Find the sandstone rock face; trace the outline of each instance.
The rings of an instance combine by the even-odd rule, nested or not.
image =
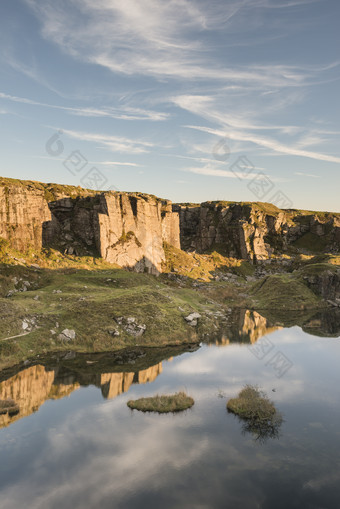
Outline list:
[[[118,264],[123,267],[130,267],[139,272],[145,271],[156,274],[160,273],[162,263],[165,259],[163,241],[170,242],[175,246],[179,248],[179,224],[178,215],[172,212],[170,202],[161,201],[152,197],[140,195],[140,196],[116,193],[114,194],[104,194],[100,196],[101,211],[98,215],[97,243],[101,256],[109,262]]]
[[[292,245],[315,252],[340,252],[340,214],[320,213],[310,213],[294,210],[281,210],[271,204],[259,203],[207,202],[198,205],[173,205],[168,201],[140,193],[98,192],[74,187],[0,178],[0,238],[8,240],[13,248],[23,251],[31,247],[38,250],[44,247],[53,247],[71,255],[98,255],[108,262],[140,272],[158,273],[162,271],[162,263],[165,259],[164,242],[177,248],[202,253],[215,249],[227,256],[247,260],[253,263],[270,258],[274,254],[284,253]]]
[[[89,249],[95,249],[100,256],[108,262],[132,269],[138,272],[146,271],[158,275],[161,271],[161,265],[165,258],[163,246],[163,242],[168,242],[177,247],[180,247],[179,232],[179,215],[173,212],[171,203],[146,195],[119,193],[101,193],[95,196],[74,199],[66,198],[49,203],[52,215],[51,221],[44,224],[43,244],[47,246],[57,242],[70,254],[79,254]]]
[[[23,251],[31,247],[38,250],[44,247],[53,247],[69,254],[82,255],[96,253],[109,262],[141,272],[146,271],[158,275],[165,257],[163,242],[167,242],[177,247],[180,247],[179,232],[179,215],[172,211],[171,202],[138,193],[97,193],[76,188],[58,188],[51,193],[51,185],[4,179],[0,180],[0,237],[9,241],[12,248]]]
[[[31,247],[37,249],[41,249],[42,245],[42,227],[44,222],[51,220],[51,214],[43,192],[35,189],[26,189],[15,185],[13,186],[0,186],[0,237],[10,241],[11,246],[16,249],[23,251]]]
[[[181,249],[188,251],[196,251],[200,253],[213,249],[221,250],[227,256],[243,259],[253,262],[269,259],[274,252],[281,253],[285,251],[289,245],[300,242],[302,247],[313,248],[314,244],[316,251],[324,249],[334,252],[338,252],[340,248],[340,214],[302,214],[298,211],[292,210],[281,210],[270,204],[248,203],[207,202],[197,206],[173,205],[173,210],[179,214],[180,220],[180,229]]]

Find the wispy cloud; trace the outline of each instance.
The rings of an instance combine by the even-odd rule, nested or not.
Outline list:
[[[137,163],[116,161],[88,161],[88,164],[99,166],[99,165],[103,166],[112,167],[126,166],[131,167],[141,167],[142,165]],[[29,156],[31,157],[39,159],[51,160],[50,156],[35,155],[33,156]],[[54,157],[53,160],[56,161],[60,161],[64,162],[66,158],[58,157]]]
[[[227,137],[233,140],[250,142],[260,147],[263,147],[271,150],[277,153],[294,156],[304,157],[317,160],[338,163],[340,163],[340,157],[330,155],[301,149],[286,145],[276,140],[267,137],[254,135],[255,134],[233,130],[218,130],[202,126],[187,125],[186,128],[194,129],[214,135],[223,138]]]
[[[66,111],[67,112],[78,116],[91,117],[106,117],[124,120],[142,120],[161,121],[166,120],[169,116],[169,114],[140,108],[135,108],[128,106],[117,108],[108,107],[104,108],[89,108],[85,107],[81,108],[73,107],[69,107],[45,103],[22,97],[13,96],[2,92],[0,92],[0,99],[7,100],[18,103],[28,104],[29,105],[49,108]]]
[[[261,174],[264,174],[270,178],[271,181],[276,182],[283,182],[287,181],[287,179],[268,175],[267,172],[265,174],[262,170],[267,171],[263,168],[252,168],[252,172],[248,174],[244,172],[228,169],[224,169],[218,168],[217,161],[213,161],[215,162],[208,163],[203,166],[199,167],[191,167],[183,168],[183,171],[200,175],[208,176],[213,177],[218,177],[236,179],[244,181],[247,180],[253,180],[259,172],[253,170],[261,170]]]
[[[113,152],[117,152],[134,154],[147,153],[154,144],[150,142],[142,140],[135,140],[123,137],[103,134],[91,133],[63,129],[63,133],[74,139],[96,143],[98,146],[103,147]]]
[[[315,73],[319,71],[311,66],[304,69],[300,66],[284,65],[254,65],[240,66],[221,65],[213,45],[203,43],[202,34],[210,35],[222,29],[242,11],[274,6],[275,2],[260,0],[251,0],[201,3],[197,1],[175,0],[168,2],[160,2],[156,0],[145,0],[142,5],[138,0],[99,0],[95,3],[91,0],[76,1],[70,0],[71,8],[66,11],[62,7],[51,0],[26,0],[42,22],[42,32],[45,38],[55,43],[72,57],[102,66],[114,72],[129,75],[141,74],[158,78],[218,80],[229,83],[256,84],[273,88],[286,86],[291,87],[301,86],[310,80],[315,79]],[[290,2],[290,8],[299,2]],[[279,5],[283,10],[285,6],[283,2]]]
[[[221,177],[235,179],[249,180],[253,180],[254,175],[245,175],[228,170],[224,170],[214,167],[211,165],[206,165],[202,167],[192,167],[184,168],[184,171],[200,175],[217,177]]]
[[[234,112],[222,104],[225,102],[225,96],[219,96],[215,94],[214,96],[190,95],[185,95],[175,96],[170,99],[173,104],[198,116],[217,123],[223,126],[228,126],[239,129],[280,131],[286,134],[292,134],[300,131],[301,127],[290,125],[269,125],[254,122],[253,118],[258,114],[254,108],[251,110]]]
[[[321,178],[321,176],[320,175],[310,174],[312,173],[298,172],[293,173],[298,176],[306,177],[311,178]]]
[[[90,164],[100,165],[107,166],[123,166],[138,167],[142,166],[140,164],[128,162],[109,161],[89,161]]]

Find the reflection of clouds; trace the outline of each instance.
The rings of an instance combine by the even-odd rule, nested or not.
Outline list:
[[[106,401],[77,404],[91,389],[81,389],[73,394],[74,405],[67,404],[67,400],[53,401],[53,407],[60,409],[61,424],[44,431],[39,419],[44,410],[36,416],[35,425],[42,433],[41,447],[37,447],[17,431],[18,461],[29,467],[13,469],[12,483],[2,488],[1,509],[16,509],[22,506],[36,509],[73,508],[140,508],[144,504],[154,507],[172,508],[239,507],[241,501],[244,508],[257,506],[274,507],[276,488],[288,490],[292,487],[302,497],[335,487],[339,480],[339,473],[328,475],[332,461],[338,454],[337,430],[333,420],[331,426],[327,421],[331,409],[336,409],[340,399],[338,385],[332,384],[337,376],[340,351],[337,340],[314,339],[295,330],[277,332],[274,344],[293,360],[294,366],[283,378],[277,379],[274,372],[250,352],[246,345],[232,344],[226,347],[206,347],[163,364],[164,371],[152,384],[131,386],[128,394],[122,394],[114,400]],[[242,437],[239,420],[226,412],[225,399],[216,398],[219,388],[229,397],[236,395],[245,383],[257,383],[284,413],[285,421],[280,440],[262,447],[253,443],[252,437]],[[185,388],[195,399],[193,410],[177,415],[157,415],[132,412],[126,407],[126,400],[144,395],[169,392]],[[28,447],[29,458],[20,456],[24,443]],[[307,426],[308,422],[324,424],[324,429]],[[296,343],[291,342],[296,334]]]
[[[308,481],[304,483],[303,488],[307,490],[318,491],[323,488],[333,484],[335,483],[339,483],[340,479],[340,471],[338,471],[334,473],[329,473],[325,476],[317,477]]]
[[[38,451],[30,469],[21,483],[2,491],[3,509],[16,509],[22,505],[26,507],[30,497],[35,498],[36,509],[51,507],[79,507],[98,507],[101,502],[114,494],[117,501],[132,491],[145,488],[146,484],[151,488],[168,481],[160,476],[162,470],[178,472],[199,461],[208,450],[208,438],[204,437],[199,441],[187,431],[195,424],[195,417],[191,414],[189,418],[184,415],[156,416],[149,414],[133,414],[131,419],[125,419],[132,414],[126,407],[126,399],[121,399],[111,410],[111,419],[101,420],[102,408],[107,418],[109,405],[97,406],[88,411],[80,411],[60,427],[57,433],[49,431],[47,444],[43,451]],[[56,463],[61,468],[53,473]],[[62,473],[64,467],[67,475]],[[125,429],[122,433],[122,422]]]
[[[221,389],[229,397],[234,396],[246,383],[257,384],[276,402],[292,405],[301,402],[302,395],[305,403],[319,405],[321,401],[329,405],[337,405],[340,398],[338,379],[338,366],[340,362],[339,340],[332,338],[314,338],[306,334],[298,327],[274,332],[270,337],[274,347],[273,354],[280,351],[290,359],[293,365],[282,378],[277,378],[275,372],[271,366],[266,365],[271,354],[261,360],[255,357],[248,345],[236,344],[220,347],[208,347],[204,346],[196,352],[184,358],[180,358],[167,368],[167,372],[175,376],[179,383],[194,385],[201,399],[211,397],[211,391]],[[329,383],[333,388],[329,392]]]

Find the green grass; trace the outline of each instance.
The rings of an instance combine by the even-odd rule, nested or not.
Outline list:
[[[34,190],[43,193],[46,200],[49,201],[54,201],[61,198],[65,196],[73,198],[76,198],[96,195],[99,192],[93,190],[81,188],[80,186],[75,186],[65,185],[53,183],[43,183],[36,181],[15,179],[0,177],[0,186],[7,187],[17,187],[24,188],[30,190]]]
[[[89,270],[68,268],[56,270],[46,269],[38,270],[20,266],[9,266],[3,265],[0,269],[0,337],[0,367],[51,351],[72,350],[83,352],[96,352],[111,351],[129,347],[142,346],[159,347],[199,342],[200,327],[204,327],[204,317],[197,328],[190,327],[183,318],[192,312],[204,313],[204,309],[212,309],[214,304],[208,304],[205,295],[190,288],[180,288],[171,286],[168,281],[148,274],[140,274],[119,269],[112,269]],[[137,324],[146,325],[144,335],[136,336],[127,331],[125,325],[117,323],[120,318],[134,317]],[[28,335],[8,340],[6,338],[24,333],[22,326],[23,320],[35,320],[35,326]],[[75,341],[63,342],[57,338],[64,329],[73,329],[76,333]],[[18,291],[9,298],[4,298],[7,293],[22,284],[21,279],[31,284],[26,291]],[[13,279],[20,282],[17,286],[13,283]],[[112,334],[116,329],[120,335]]]
[[[157,395],[153,397],[143,398],[136,400],[129,400],[127,404],[129,408],[138,410],[144,412],[168,413],[172,413],[186,410],[194,405],[194,400],[183,392],[179,392],[172,395]]]
[[[220,246],[216,245],[211,248],[208,253],[202,254],[186,252],[182,250],[169,245],[165,242],[164,248],[166,259],[161,269],[165,272],[175,272],[180,275],[188,277],[192,279],[200,279],[206,281],[213,279],[216,271],[221,272],[231,272],[241,276],[252,275],[254,272],[254,267],[247,261],[229,257],[224,253],[219,250]]]
[[[244,433],[248,432],[254,434],[257,440],[264,441],[268,438],[278,438],[279,429],[283,421],[281,413],[277,411],[273,402],[269,400],[265,393],[261,391],[257,386],[246,385],[240,392],[237,398],[230,399],[227,403],[227,410],[238,416],[241,420],[245,421],[243,429]]]
[[[250,293],[252,297],[249,306],[259,310],[264,309],[276,309],[295,310],[321,307],[325,305],[307,286],[299,276],[294,274],[281,274],[279,275],[270,275],[255,283]]]
[[[244,419],[256,419],[261,421],[264,420],[271,420],[276,413],[276,410],[274,405],[256,386],[246,385],[240,392],[237,398],[230,399],[227,403],[227,409],[233,413]]]

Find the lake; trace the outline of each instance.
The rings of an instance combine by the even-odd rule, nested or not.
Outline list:
[[[177,508],[206,509],[210,508],[275,509],[297,508],[334,509],[340,506],[340,339],[337,333],[320,332],[320,323],[309,323],[308,334],[299,327],[265,327],[260,315],[247,312],[239,328],[239,338],[222,336],[217,340],[186,352],[180,349],[135,352],[113,362],[110,356],[75,356],[71,354],[39,359],[12,372],[3,373],[0,385],[0,399],[11,397],[19,404],[20,412],[14,416],[0,415],[0,505],[2,509],[32,508],[37,509],[115,508],[130,509]],[[226,400],[236,396],[245,384],[257,384],[275,404],[284,420],[276,437],[259,437],[245,430],[242,422],[226,410]],[[184,413],[162,415],[132,411],[125,405],[129,399],[172,392],[183,390],[195,399],[195,405]]]

